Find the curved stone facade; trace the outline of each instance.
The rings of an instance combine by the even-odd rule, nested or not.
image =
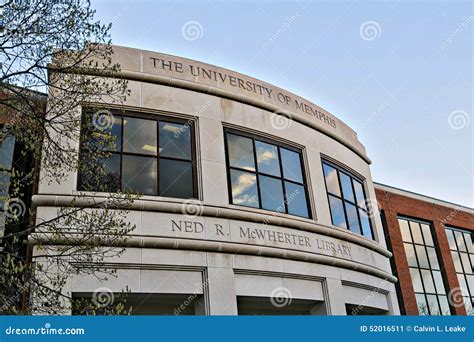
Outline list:
[[[363,185],[367,207],[376,200],[369,167],[370,161],[355,132],[334,116],[318,106],[294,94],[264,82],[226,69],[179,57],[115,46],[114,60],[121,64],[121,75],[128,79],[131,93],[122,109],[131,113],[143,113],[188,121],[194,128],[196,198],[192,200],[146,195],[135,201],[128,218],[137,227],[127,244],[126,252],[120,258],[108,260],[108,267],[117,269],[117,277],[106,281],[72,277],[63,291],[68,294],[90,294],[102,286],[118,292],[126,286],[136,298],[154,298],[155,304],[171,296],[175,314],[185,313],[176,304],[190,296],[199,297],[192,310],[195,314],[226,315],[268,313],[328,314],[337,315],[370,313],[399,314],[394,285],[396,279],[392,274],[381,221],[379,215],[369,215],[373,239],[333,225],[322,165],[323,160],[357,178]],[[308,218],[284,213],[232,204],[229,167],[225,139],[226,130],[232,130],[301,151],[307,201]],[[78,174],[72,173],[60,184],[40,183],[37,195],[33,197],[39,220],[51,217],[78,192]],[[290,313],[273,298],[288,297]],[[107,196],[90,192],[91,197]]]

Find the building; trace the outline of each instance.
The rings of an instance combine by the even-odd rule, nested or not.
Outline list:
[[[113,59],[121,64],[121,77],[128,79],[131,93],[123,107],[108,106],[106,111],[93,111],[94,102],[76,110],[89,123],[108,122],[106,131],[115,137],[115,144],[107,150],[109,156],[99,164],[106,172],[100,179],[94,178],[98,165],[82,172],[70,172],[61,184],[40,181],[37,194],[33,196],[37,220],[48,220],[80,193],[96,199],[120,190],[143,193],[142,197],[134,201],[127,219],[137,225],[122,257],[109,259],[106,266],[117,271],[117,277],[102,282],[93,277],[72,276],[62,288],[63,294],[72,298],[92,298],[102,291],[119,292],[127,285],[134,314],[203,314],[210,315],[267,314],[343,315],[350,314],[400,314],[390,262],[391,252],[387,249],[382,222],[377,212],[375,193],[370,172],[370,161],[355,132],[340,120],[320,107],[296,95],[260,80],[209,64],[170,55],[115,46]],[[85,143],[77,145],[81,158],[88,158],[87,142],[94,139],[97,127],[84,124]]]
[[[381,184],[375,184],[375,189],[385,227],[389,248],[393,252],[392,264],[394,272],[398,279],[397,288],[400,309],[402,314],[411,315],[459,315],[474,314],[472,303],[474,299],[474,247],[472,242],[474,231],[474,209],[465,207]]]

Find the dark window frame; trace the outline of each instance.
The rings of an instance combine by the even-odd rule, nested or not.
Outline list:
[[[441,312],[441,303],[439,297],[442,296],[448,298],[448,291],[449,287],[439,251],[436,235],[434,232],[434,227],[432,222],[420,219],[402,215],[397,215],[397,223],[401,220],[405,220],[408,224],[411,242],[409,242],[402,240],[404,246],[403,250],[405,253],[405,244],[409,244],[413,246],[415,259],[417,263],[416,267],[407,265],[409,270],[412,268],[417,269],[420,276],[420,281],[424,292],[421,293],[414,290],[414,294],[423,295],[426,303],[427,303],[426,309],[428,310],[428,315],[432,315],[430,306],[428,304],[428,295],[435,295],[440,312],[440,316],[447,316]],[[429,271],[435,288],[435,293],[427,292],[425,282],[424,282],[421,270]],[[412,228],[410,222],[417,222],[420,226],[420,231],[423,245],[414,241]],[[433,271],[437,271],[440,272],[445,292],[444,294],[437,294],[437,286],[433,275]],[[420,266],[420,262],[416,248],[416,246],[420,246],[423,248],[426,255],[429,268]],[[434,269],[429,258],[428,247],[434,248],[436,255],[439,269]],[[433,246],[427,245],[423,230],[421,224],[428,225],[433,243]],[[448,304],[450,312],[449,315],[453,315],[453,309],[448,300]],[[413,280],[410,272],[410,278],[413,284]]]
[[[353,173],[348,171],[343,167],[322,157],[321,159],[321,164],[328,204],[332,224],[337,227],[342,228],[342,227],[335,225],[333,220],[330,201],[330,195],[338,199],[342,202],[346,226],[346,230],[350,230],[349,221],[346,206],[346,202],[357,207],[357,215],[360,231],[359,235],[363,236],[371,240],[377,241],[374,232],[374,225],[372,221],[372,214],[369,207],[365,209],[357,204],[357,197],[354,186],[354,180],[361,183],[365,204],[367,201],[367,195],[365,187],[365,180]],[[325,164],[335,169],[337,173],[338,184],[341,196],[329,192],[324,169]],[[351,179],[351,187],[354,198],[354,203],[348,199],[344,198],[343,186],[341,180],[340,173],[343,173]],[[365,211],[367,214],[369,224],[372,237],[368,237],[363,234],[362,220],[361,219],[359,210]]]
[[[302,149],[274,140],[251,133],[232,128],[224,127],[224,141],[226,168],[228,191],[228,195],[229,203],[233,205],[245,208],[251,208],[289,215],[306,219],[312,219],[313,215],[311,205],[308,188],[308,183]],[[239,204],[233,203],[232,188],[231,170],[233,170],[255,174],[256,178],[256,184],[258,196],[258,208]],[[255,166],[255,171],[253,171],[233,166],[230,166],[229,154],[227,134],[231,134],[251,139],[252,141],[253,155]],[[263,208],[262,206],[262,202],[259,175],[266,177],[282,181],[282,186],[285,211],[281,212]],[[276,146],[278,151],[279,163],[280,177],[258,171],[258,163],[256,147],[256,140]],[[305,192],[306,204],[308,215],[308,217],[301,216],[294,214],[288,213],[288,205],[285,181],[303,187]],[[289,150],[298,154],[300,158],[300,165],[303,183],[301,183],[285,178],[283,172],[283,167],[280,148],[283,148]]]
[[[474,244],[474,232],[468,229],[461,228],[454,226],[448,225],[444,225],[445,230],[449,230],[453,232],[454,242],[456,246],[455,250],[451,249],[451,245],[448,245],[454,262],[453,254],[457,253],[459,257],[459,261],[462,269],[462,273],[455,270],[456,276],[462,275],[466,284],[466,289],[468,292],[471,303],[471,312],[468,312],[468,308],[464,305],[465,308],[468,315],[474,315],[474,292],[469,286],[467,275],[474,276],[474,264],[471,255],[474,255],[474,253],[469,251],[466,244],[466,239],[464,235],[466,233],[471,236],[471,244]],[[463,262],[461,257],[461,253],[467,253],[468,257],[471,267],[472,273],[467,273]],[[456,231],[461,233],[466,247],[466,252],[461,251],[458,244],[455,234]]]
[[[151,158],[157,159],[157,166],[156,195],[144,195],[147,196],[173,198],[184,199],[184,198],[164,196],[160,194],[160,159],[191,162],[193,190],[193,197],[186,199],[199,199],[197,176],[196,129],[195,118],[187,119],[175,117],[168,115],[147,113],[145,112],[138,112],[131,110],[123,110],[111,108],[106,108],[116,117],[120,117],[122,121],[120,136],[121,142],[120,151],[107,151],[114,155],[119,155],[120,159],[119,172],[120,183],[117,192],[123,191],[122,181],[123,171],[123,156],[133,156]],[[128,152],[123,151],[124,140],[123,139],[124,132],[123,121],[125,117],[156,121],[157,152],[156,155]],[[188,125],[190,132],[191,154],[191,159],[160,156],[159,150],[160,142],[160,122],[165,122]],[[100,108],[83,107],[81,117],[81,135],[79,155],[81,161],[84,157],[84,137],[87,127],[87,116],[92,114]],[[76,188],[80,191],[94,191],[92,190],[82,190],[82,172],[78,173]]]

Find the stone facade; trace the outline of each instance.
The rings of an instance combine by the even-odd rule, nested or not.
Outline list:
[[[128,79],[131,93],[122,109],[191,120],[195,123],[195,142],[197,158],[198,199],[192,201],[153,196],[143,196],[135,202],[128,218],[137,227],[128,243],[126,251],[120,259],[108,260],[109,267],[117,269],[117,277],[101,282],[93,278],[72,277],[63,291],[68,295],[92,293],[103,286],[117,292],[127,286],[132,294],[200,296],[203,304],[196,306],[195,313],[211,315],[234,315],[247,312],[257,313],[262,299],[279,297],[281,291],[295,303],[309,303],[308,314],[342,315],[364,313],[399,314],[395,288],[396,279],[392,274],[381,220],[378,215],[370,216],[374,241],[332,224],[321,159],[327,159],[361,178],[368,201],[375,201],[375,192],[371,177],[368,158],[354,131],[330,113],[304,99],[267,83],[215,66],[174,56],[115,46],[114,60],[121,64],[123,77]],[[301,148],[308,189],[310,219],[230,204],[223,131],[230,128]],[[41,182],[33,199],[37,209],[37,220],[50,218],[77,193],[78,175],[72,172],[62,184]],[[269,312],[278,311],[280,305],[274,305]],[[195,206],[192,214],[188,213],[189,206]]]

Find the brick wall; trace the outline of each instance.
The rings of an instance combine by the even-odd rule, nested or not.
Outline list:
[[[434,228],[434,238],[437,242],[441,258],[440,262],[446,276],[448,285],[447,292],[451,290],[459,287],[454,265],[445,231],[445,224],[469,230],[474,231],[474,214],[448,206],[444,206],[437,201],[428,199],[424,200],[402,195],[383,188],[376,187],[376,195],[380,209],[384,211],[388,233],[388,237],[393,251],[393,263],[395,267],[394,273],[398,277],[401,297],[400,303],[405,314],[410,315],[418,315],[418,310],[408,265],[398,221],[398,215],[410,217],[430,222]],[[464,306],[454,308],[456,315],[465,315],[466,313]]]

